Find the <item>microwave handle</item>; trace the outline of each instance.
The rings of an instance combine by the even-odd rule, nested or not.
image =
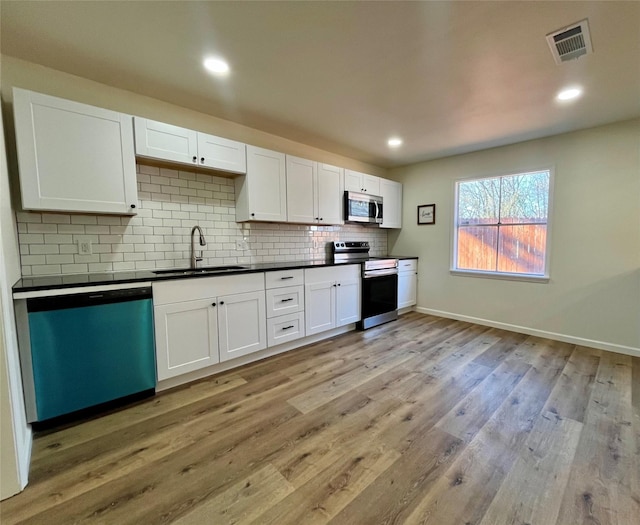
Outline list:
[[[379,206],[377,201],[374,201],[375,207],[376,207],[376,211],[375,218],[377,219],[381,219],[382,217],[380,211]]]

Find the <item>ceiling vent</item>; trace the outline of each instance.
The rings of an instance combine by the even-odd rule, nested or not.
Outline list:
[[[555,61],[559,65],[564,62],[579,58],[579,57],[593,52],[592,47],[589,28],[587,19],[563,28],[547,35],[546,38]]]

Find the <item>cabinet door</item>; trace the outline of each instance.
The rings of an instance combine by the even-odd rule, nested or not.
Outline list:
[[[363,178],[364,174],[353,170],[345,169],[344,174],[344,186],[346,191],[360,192],[364,192],[363,182]]]
[[[314,205],[315,200],[314,183],[317,172],[317,163],[306,159],[286,155],[286,182],[287,204],[287,218],[288,222],[302,223],[315,223],[318,215],[314,215],[315,210]]]
[[[21,191],[23,207],[27,210],[47,210],[94,213],[133,214],[137,206],[137,190],[132,120],[131,116],[25,90],[14,88],[14,112]]]
[[[247,146],[247,172],[244,190],[248,192],[248,206],[249,220],[259,220],[279,222],[286,222],[287,218],[286,195],[286,171],[284,154],[252,146]]]
[[[402,184],[398,182],[385,179],[380,179],[380,194],[383,198],[383,221],[380,227],[385,228],[402,228]]]
[[[363,174],[362,183],[364,192],[373,195],[380,195],[380,178],[372,175]]]
[[[305,302],[306,334],[307,336],[322,332],[336,327],[335,307],[336,287],[335,281],[327,281],[311,284],[305,284]]]
[[[278,288],[266,290],[266,300],[267,318],[272,318],[278,316],[299,312],[304,309],[304,286],[294,286],[292,287]]]
[[[135,147],[137,155],[152,158],[185,164],[196,165],[198,152],[197,134],[195,131],[164,123],[137,117],[134,119],[135,133]]]
[[[299,339],[305,336],[304,321],[304,311],[292,314],[284,315],[273,318],[267,320],[267,332],[268,346],[271,347],[287,342]]]
[[[316,190],[316,200],[317,210],[314,216],[317,217],[320,224],[343,224],[344,220],[343,211],[344,176],[342,168],[320,163],[317,168],[316,179],[314,186]]]
[[[215,299],[206,299],[161,305],[154,308],[157,366],[158,380],[162,380],[206,367],[219,362],[218,345],[218,329],[215,303]]]
[[[245,144],[231,140],[198,132],[197,134],[198,154],[198,164],[203,166],[235,173],[246,173],[246,148]]]
[[[359,277],[354,279],[343,279],[337,282],[336,309],[336,326],[342,326],[347,324],[356,322],[361,320],[361,281]]]
[[[351,170],[345,169],[344,176],[345,186],[345,190],[364,193],[368,193],[372,195],[380,195],[380,179],[379,177]]]
[[[264,291],[223,296],[218,298],[218,316],[220,351],[220,362],[226,361],[267,348],[265,296]]]
[[[407,272],[398,272],[398,308],[402,308],[415,305],[417,301],[417,275],[415,271],[411,271]]]

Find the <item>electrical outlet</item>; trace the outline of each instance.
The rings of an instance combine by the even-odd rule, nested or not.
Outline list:
[[[81,255],[91,255],[92,253],[92,244],[90,240],[78,240],[78,253]]]
[[[237,239],[236,242],[236,249],[238,250],[245,251],[249,249],[248,246],[247,241],[243,239]]]

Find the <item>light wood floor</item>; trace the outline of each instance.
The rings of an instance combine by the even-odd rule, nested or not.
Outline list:
[[[1,504],[1,523],[216,524],[430,524],[633,525],[640,523],[640,359],[410,312],[393,323],[362,332],[354,332],[165,393],[131,408],[36,438],[29,484],[25,491]]]

